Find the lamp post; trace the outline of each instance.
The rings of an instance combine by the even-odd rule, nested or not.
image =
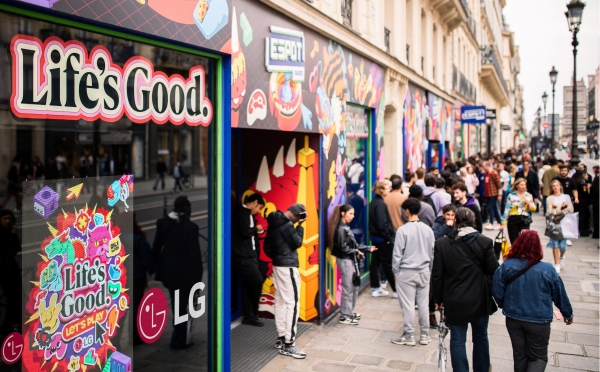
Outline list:
[[[568,22],[569,28],[573,35],[573,40],[572,40],[574,64],[573,71],[573,106],[571,156],[570,164],[574,167],[580,162],[578,151],[577,134],[577,90],[576,67],[577,46],[578,46],[577,34],[582,20],[582,12],[586,4],[579,0],[572,0],[567,5],[567,12],[564,12]]]
[[[558,71],[556,71],[554,66],[553,65],[552,69],[549,74],[551,83],[552,85],[552,119],[551,123],[552,127],[551,142],[551,152],[553,156],[555,153],[555,131],[554,114],[555,106],[554,108],[555,98],[555,86],[557,78]]]

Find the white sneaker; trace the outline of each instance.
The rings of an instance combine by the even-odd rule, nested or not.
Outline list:
[[[396,299],[399,298],[398,294],[396,293],[398,292],[392,292],[392,297]]]
[[[485,225],[485,229],[488,230],[493,230],[494,228],[492,224],[489,223]]]
[[[499,231],[501,229],[501,225],[500,224],[496,224],[493,229],[497,231]]]
[[[565,263],[565,258],[560,258],[559,263],[560,267],[563,267]]]
[[[372,297],[385,297],[389,296],[389,292],[380,288],[375,288],[377,289],[372,289]]]
[[[566,242],[567,246],[572,246],[573,244],[571,240],[567,240]]]
[[[555,268],[556,272],[560,274],[560,272],[561,266],[559,265],[554,265],[554,270]]]
[[[386,279],[385,281],[381,281],[380,283],[380,287],[383,289],[386,289],[387,287],[387,283],[388,283]]]

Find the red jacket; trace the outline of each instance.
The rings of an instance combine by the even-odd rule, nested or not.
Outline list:
[[[485,188],[486,192],[486,197],[496,197],[500,195],[502,188],[501,184],[501,180],[499,174],[496,170],[492,170],[492,171],[489,175],[489,183],[486,182]],[[486,177],[487,179],[487,174]]]

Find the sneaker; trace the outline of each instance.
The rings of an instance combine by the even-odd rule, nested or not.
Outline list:
[[[423,345],[428,345],[431,341],[431,337],[427,334],[421,334],[420,339],[420,344]]]
[[[415,336],[410,336],[404,335],[397,339],[392,339],[391,342],[395,344],[400,345],[415,346],[416,344],[414,337]]]
[[[277,342],[276,340],[275,348],[278,349],[282,349],[284,347],[285,343],[285,337],[278,337]]]
[[[555,268],[556,272],[560,274],[561,266],[559,265],[554,265],[554,270]]]
[[[306,358],[306,353],[303,352],[299,349],[293,344],[284,344],[283,348],[279,349],[279,353],[283,355],[290,356],[296,359],[302,359]]]
[[[398,295],[397,292],[392,292],[392,298],[395,298],[396,299],[400,297]]]
[[[501,225],[499,224],[495,224],[497,225],[494,225],[493,229],[496,231],[499,231],[501,229]]]
[[[567,246],[572,246],[573,244],[571,240],[567,240],[566,242]]]
[[[362,319],[361,318],[361,314],[359,313],[353,313],[352,318],[358,320]]]
[[[373,289],[372,290],[372,297],[385,297],[389,296],[389,292],[380,288],[375,288]]]
[[[339,322],[340,324],[353,325],[358,325],[359,323],[357,319],[353,317],[341,317],[339,318]]]
[[[382,281],[380,282],[380,286],[382,289],[386,289],[387,287],[387,280]]]
[[[485,225],[485,229],[488,230],[493,230],[493,228],[494,228],[492,224],[489,223]]]
[[[559,263],[560,266],[563,267],[565,263],[565,258],[560,258]]]
[[[430,314],[430,328],[438,328],[438,324],[435,313],[431,313],[433,314]]]

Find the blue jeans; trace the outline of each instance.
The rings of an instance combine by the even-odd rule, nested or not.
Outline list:
[[[546,203],[548,196],[543,196],[543,202],[541,203],[543,203],[544,217],[547,213],[547,208]]]
[[[487,197],[487,204],[490,222],[492,224],[494,224],[494,220],[495,218],[500,225],[502,222],[498,204],[498,199],[495,195],[494,197]]]
[[[473,372],[488,372],[490,364],[489,342],[487,332],[489,320],[489,315],[471,322],[472,332],[473,354],[472,352],[473,362]],[[468,324],[457,325],[449,324],[450,333],[451,337],[450,342],[450,351],[452,366],[454,372],[469,372],[469,363],[467,357],[466,343]]]

